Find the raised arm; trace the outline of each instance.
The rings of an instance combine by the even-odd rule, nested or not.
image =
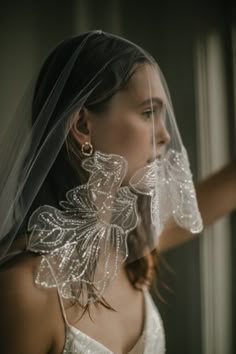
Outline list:
[[[220,218],[234,210],[236,207],[236,161],[230,162],[230,164],[213,174],[196,185],[196,190],[199,207],[202,217],[204,226],[210,225]],[[159,250],[164,251],[180,244],[191,239],[192,235],[187,231],[181,228],[174,223],[165,228],[160,239]]]

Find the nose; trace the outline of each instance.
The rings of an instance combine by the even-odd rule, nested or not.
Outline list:
[[[169,133],[167,129],[164,121],[162,120],[160,120],[156,126],[155,137],[156,141],[156,145],[160,147],[161,146],[166,145],[170,142],[171,138]]]

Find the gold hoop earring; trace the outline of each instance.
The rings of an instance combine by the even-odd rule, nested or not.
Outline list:
[[[89,142],[85,142],[81,147],[81,151],[82,155],[88,157],[92,155],[93,151],[93,147],[91,143]]]

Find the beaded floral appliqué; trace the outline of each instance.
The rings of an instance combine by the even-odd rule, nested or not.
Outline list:
[[[36,284],[47,287],[58,287],[62,296],[68,298],[79,296],[82,285],[91,284],[96,286],[98,294],[102,294],[108,281],[112,280],[117,273],[119,265],[126,259],[128,254],[127,245],[127,234],[136,227],[137,221],[136,201],[137,197],[127,186],[120,187],[127,170],[127,161],[118,155],[107,155],[97,152],[93,156],[83,161],[82,167],[91,173],[88,183],[75,188],[66,194],[66,201],[60,202],[61,210],[46,205],[37,209],[30,218],[28,227],[31,232],[28,249],[35,252],[40,252],[43,256],[36,279]]]
[[[80,296],[82,288],[85,288],[88,297],[86,301],[93,301],[89,294],[89,286],[94,286],[98,295],[102,295],[106,286],[116,275],[120,264],[125,261],[128,255],[127,240],[128,235],[137,225],[139,219],[137,209],[137,202],[138,194],[150,195],[150,220],[155,230],[156,242],[166,221],[172,217],[181,226],[193,232],[200,232],[202,227],[202,221],[199,213],[187,156],[185,150],[178,153],[170,149],[162,160],[156,160],[137,171],[131,179],[128,186],[121,186],[127,171],[127,162],[122,156],[97,152],[92,156],[83,161],[82,167],[90,173],[87,184],[81,185],[67,192],[65,201],[60,202],[61,210],[47,205],[39,207],[30,217],[28,227],[30,234],[28,249],[43,255],[35,281],[39,285],[45,287],[57,287],[63,297],[68,298]]]
[[[193,233],[198,233],[203,229],[202,219],[198,209],[196,195],[191,174],[186,150],[185,150],[183,146],[180,152],[170,149],[161,160],[156,160],[152,163],[137,171],[131,179],[130,184],[135,192],[152,196],[151,197],[151,223],[155,226],[157,235],[160,235],[166,222],[171,218],[173,218],[177,224]]]

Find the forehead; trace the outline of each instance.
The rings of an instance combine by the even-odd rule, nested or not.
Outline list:
[[[127,94],[131,100],[143,101],[152,98],[159,98],[164,104],[166,101],[166,96],[165,92],[158,70],[154,65],[148,64],[144,64],[138,66],[135,70],[127,86]]]

